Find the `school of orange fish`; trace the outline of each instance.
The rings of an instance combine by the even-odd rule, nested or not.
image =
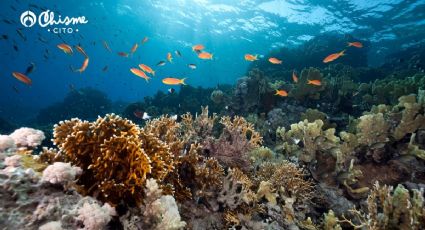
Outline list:
[[[145,64],[141,63],[136,68],[130,68],[130,72],[135,75],[146,80],[147,83],[152,78],[147,75],[155,76],[155,72],[152,68]],[[198,58],[206,60],[213,60],[213,54],[205,51],[205,46],[201,44],[192,46],[192,50],[197,54]],[[89,57],[82,47],[78,45],[74,45],[75,49],[85,57],[82,65],[80,68],[72,71],[82,73],[87,69],[89,62]],[[186,85],[185,81],[186,77],[181,79],[172,77],[167,77],[162,79],[162,83],[168,85]],[[25,74],[18,72],[12,72],[12,76],[24,83],[28,85],[32,85],[32,80]],[[329,55],[323,59],[323,63],[329,63],[345,55],[345,49],[343,50]],[[65,43],[57,44],[57,48],[58,48],[68,55],[73,55],[73,50],[71,46]],[[136,52],[140,44],[135,43],[132,47],[129,53],[120,51],[116,53],[122,57],[128,57]],[[244,59],[251,62],[259,60],[258,58],[258,54],[245,54]],[[321,79],[308,79],[307,84],[315,86],[321,86],[322,84]],[[360,42],[348,42],[348,47],[362,48],[364,45]],[[275,57],[271,57],[267,60],[272,64],[282,64],[283,61]],[[287,97],[289,92],[277,89],[275,95],[282,97]],[[298,83],[298,78],[294,70],[292,74],[292,79],[295,85]],[[103,45],[106,50],[112,53],[112,50],[106,41],[103,41]],[[166,56],[167,62],[172,63],[173,58],[170,51]],[[150,39],[145,36],[141,42],[142,46]],[[196,64],[188,64],[188,67],[192,69],[196,69]],[[160,61],[156,66],[162,66],[167,63],[164,61]],[[181,57],[181,53],[178,51],[174,51],[177,56]],[[103,71],[107,71],[107,66],[104,66]]]

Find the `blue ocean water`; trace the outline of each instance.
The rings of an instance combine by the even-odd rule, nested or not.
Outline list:
[[[2,0],[0,12],[0,35],[4,35],[0,41],[0,68],[1,72],[0,95],[0,116],[15,121],[21,121],[35,116],[39,109],[63,100],[64,96],[71,90],[86,87],[92,87],[106,93],[111,100],[133,101],[142,100],[144,96],[152,95],[159,90],[166,92],[170,87],[161,83],[161,79],[165,77],[187,78],[187,84],[194,86],[213,87],[218,84],[234,84],[238,78],[245,74],[250,64],[243,58],[246,53],[265,55],[274,49],[298,46],[320,34],[333,33],[353,36],[369,42],[369,65],[380,65],[385,55],[425,41],[425,0],[396,0],[378,1],[354,0],[273,0],[269,1],[247,0],[175,0],[171,1],[139,0],[98,1]],[[69,25],[50,25],[44,28],[37,24],[31,27],[26,27],[21,24],[21,14],[29,10],[38,16],[44,11],[54,12],[56,19],[60,16],[79,17],[83,16],[88,20],[87,24]],[[78,68],[83,64],[84,56],[74,50],[73,56],[67,55],[55,46],[61,43],[82,46],[90,58],[88,68],[82,73],[73,72],[71,67]],[[147,64],[156,70],[156,75],[149,83],[131,73],[129,69],[141,63]],[[12,72],[24,72],[32,61],[36,65],[35,70],[27,76],[32,79],[32,86],[26,85],[14,78]],[[213,53],[213,60],[200,60],[190,48],[196,44],[203,44],[208,52]],[[135,43],[139,44],[138,50],[127,58],[119,56],[116,52],[128,52]],[[165,60],[168,52],[173,54],[173,63],[168,63],[164,66],[155,66],[159,61]],[[55,29],[71,28],[73,33],[53,33]],[[113,52],[104,49],[103,41],[108,43]],[[187,67],[190,62],[197,65],[196,71]],[[144,37],[150,38],[146,43],[140,44]],[[182,57],[176,56],[175,50],[181,51]],[[340,48],[330,47],[330,53]]]

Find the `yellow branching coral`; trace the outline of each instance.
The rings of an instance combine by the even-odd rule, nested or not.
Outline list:
[[[181,124],[182,130],[184,134],[184,138],[186,142],[200,142],[207,137],[212,134],[212,129],[213,131],[214,124],[217,119],[217,116],[214,112],[212,116],[209,116],[208,106],[201,108],[201,114],[194,117],[189,113],[182,115],[182,120]]]
[[[414,189],[410,191],[399,184],[394,190],[392,186],[380,186],[378,182],[376,182],[374,187],[367,199],[367,203],[368,215],[362,212],[354,209],[349,211],[353,214],[354,218],[353,220],[349,220],[344,216],[341,222],[345,222],[351,225],[356,229],[364,228],[374,230],[397,229],[421,230],[425,224],[424,191]]]
[[[108,202],[115,205],[123,200],[130,203],[134,202],[138,204],[142,202],[143,194],[142,194],[144,183],[148,177],[162,181],[169,172],[173,170],[174,161],[167,144],[163,142],[151,133],[145,133],[135,124],[114,114],[108,114],[104,117],[99,117],[95,122],[82,121],[78,119],[73,119],[61,122],[54,127],[54,137],[53,142],[65,156],[66,160],[83,169],[83,173],[80,177],[78,183],[83,186],[81,190],[87,194],[96,196],[100,200]]]
[[[261,164],[259,170],[256,175],[258,182],[263,181],[269,181],[274,189],[279,189],[281,193],[282,191],[284,196],[289,197],[295,198],[296,202],[302,203],[310,200],[313,196],[314,189],[313,184],[311,181],[304,179],[305,175],[302,169],[297,167],[296,165],[287,161],[283,161],[280,163],[274,163],[268,162]]]
[[[172,154],[176,157],[178,156],[183,148],[184,144],[180,137],[181,137],[180,132],[180,124],[174,119],[168,116],[164,115],[162,116],[151,120],[147,122],[143,129],[144,133],[151,134],[162,141],[166,143],[169,147]]]
[[[385,120],[382,113],[378,113],[376,114],[370,114],[364,115],[359,118],[360,121],[357,125],[357,129],[358,143],[366,145],[371,146],[376,143],[383,143],[388,141],[389,130],[389,126]]]
[[[421,104],[416,102],[416,95],[412,94],[413,95],[403,96],[399,98],[399,104],[394,108],[396,109],[405,108],[402,112],[402,117],[400,122],[394,131],[393,135],[396,140],[402,139],[406,134],[415,132],[418,128],[425,128],[425,117],[423,113],[424,109]],[[421,112],[422,109],[422,114]]]

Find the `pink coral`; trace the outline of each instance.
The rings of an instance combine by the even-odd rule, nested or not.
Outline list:
[[[110,206],[110,205],[106,203],[101,207],[98,203],[94,202],[90,202],[87,200],[77,211],[78,215],[77,220],[82,221],[85,226],[81,229],[89,230],[93,230],[104,229],[109,222],[112,218],[111,216],[117,215],[114,208]]]
[[[76,179],[75,178],[76,176],[82,173],[82,169],[78,167],[73,166],[72,167],[70,163],[56,162],[52,165],[49,165],[43,172],[42,179],[40,180],[44,181],[49,182],[53,184],[68,184],[66,183],[71,182]]]
[[[10,136],[18,147],[36,147],[41,144],[41,143],[45,138],[45,136],[43,132],[35,129],[24,127],[14,131]]]
[[[15,143],[13,139],[13,138],[9,137],[11,136],[5,135],[0,135],[0,152],[7,151],[5,150],[13,148],[15,147]]]

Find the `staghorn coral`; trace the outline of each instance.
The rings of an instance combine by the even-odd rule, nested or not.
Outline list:
[[[159,180],[164,179],[167,173],[173,170],[173,159],[168,147],[165,143],[161,141],[152,134],[142,130],[136,125],[130,121],[113,114],[108,114],[104,118],[100,117],[94,122],[82,121],[78,119],[74,119],[62,122],[55,126],[54,131],[54,142],[65,155],[69,162],[83,169],[83,174],[79,177],[78,184],[82,185],[81,189],[84,193],[96,196],[100,200],[108,202],[114,205],[123,200],[130,203],[141,203],[143,194],[140,192],[147,177],[152,177]]]

